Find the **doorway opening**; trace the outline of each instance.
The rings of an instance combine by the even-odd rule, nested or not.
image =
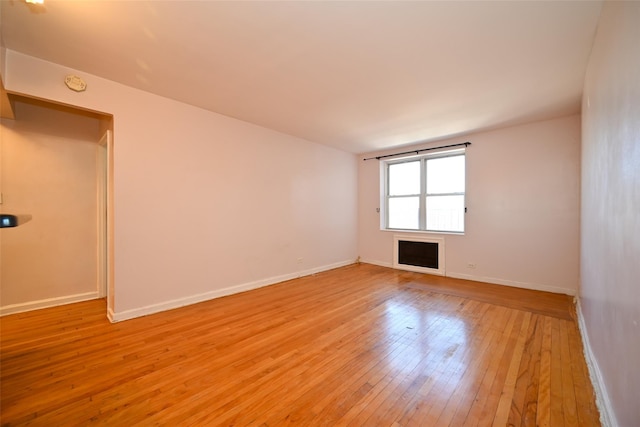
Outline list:
[[[30,221],[18,227],[3,229],[0,236],[0,315],[15,313],[91,299],[113,296],[111,244],[112,204],[111,188],[113,165],[113,116],[12,94],[8,94],[13,105],[14,117],[0,119],[2,136],[0,177],[1,211],[32,215]],[[114,307],[112,297],[107,306]]]

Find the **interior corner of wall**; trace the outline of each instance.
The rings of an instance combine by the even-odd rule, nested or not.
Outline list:
[[[107,317],[111,324],[112,323],[115,323],[119,320],[117,320],[114,312],[111,307],[108,307],[107,312]]]

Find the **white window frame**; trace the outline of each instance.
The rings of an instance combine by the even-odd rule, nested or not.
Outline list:
[[[432,233],[439,233],[463,235],[466,229],[466,156],[464,148],[460,150],[451,150],[439,152],[385,160],[381,162],[382,166],[381,171],[383,179],[382,207],[381,229],[391,231],[402,231]],[[426,194],[426,186],[427,160],[446,157],[453,157],[455,156],[465,156],[465,191],[454,193],[444,193]],[[464,204],[463,231],[449,230],[431,230],[427,229],[426,200],[428,196],[448,196],[450,195],[463,195]],[[413,195],[389,196],[389,165],[411,162],[420,161],[420,194]],[[414,197],[419,196],[419,229],[411,229],[393,228],[389,227],[389,200],[393,198],[410,197]]]

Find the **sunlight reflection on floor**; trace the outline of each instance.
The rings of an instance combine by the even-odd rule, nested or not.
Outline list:
[[[421,370],[428,366],[420,375],[439,376],[438,389],[446,393],[456,389],[469,363],[468,356],[468,339],[469,327],[459,318],[455,314],[440,312],[436,310],[417,307],[401,301],[393,300],[386,303],[384,319],[385,323],[387,348],[385,362],[389,368],[395,372],[409,373],[415,370]]]

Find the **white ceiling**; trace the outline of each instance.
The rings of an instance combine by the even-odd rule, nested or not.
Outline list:
[[[386,2],[348,1],[340,2],[92,1],[45,0],[44,6],[31,6],[20,0],[1,0],[2,39],[7,48],[309,140],[359,153],[579,112],[584,75],[601,8],[601,1],[472,1]]]

